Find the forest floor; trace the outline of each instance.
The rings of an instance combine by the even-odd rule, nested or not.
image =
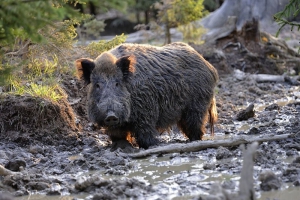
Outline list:
[[[61,84],[69,97],[56,103],[50,102],[44,99],[27,96],[11,96],[1,95],[0,104],[0,164],[14,173],[4,176],[0,176],[0,199],[181,199],[203,199],[207,198],[216,199],[224,194],[217,194],[214,188],[220,187],[229,193],[237,192],[242,166],[242,151],[238,146],[211,148],[195,152],[157,154],[141,159],[132,159],[127,152],[136,152],[145,150],[131,147],[128,143],[111,148],[111,142],[105,133],[87,121],[86,108],[86,87],[75,77],[65,75]],[[251,62],[241,60],[238,53],[234,59],[236,41],[225,48],[232,48],[230,60],[226,57],[212,57],[206,56],[211,63],[226,58],[222,65],[226,72],[220,70],[220,78],[216,91],[217,106],[219,119],[215,127],[215,135],[214,140],[221,140],[243,136],[266,136],[291,134],[295,136],[284,140],[260,143],[257,150],[254,161],[254,186],[256,199],[297,199],[300,191],[300,86],[289,82],[257,82],[250,78],[238,79],[232,73],[234,69],[250,69]],[[163,146],[172,143],[190,143],[183,134],[175,130],[170,133],[164,133],[159,136],[161,143],[157,146]],[[253,117],[239,121],[236,115],[253,103],[255,113]],[[261,73],[266,73],[270,63],[259,57],[256,61],[251,54],[250,58],[261,65],[257,64],[257,68],[264,67]],[[213,140],[208,133],[204,140]],[[226,65],[230,63],[238,62],[242,65]],[[277,70],[275,74],[281,74]]]

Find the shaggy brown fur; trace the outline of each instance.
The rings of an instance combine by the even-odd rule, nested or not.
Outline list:
[[[145,148],[157,144],[156,136],[159,130],[165,130],[176,123],[190,140],[200,140],[205,132],[205,126],[210,115],[209,121],[211,125],[211,131],[213,134],[213,125],[217,119],[216,105],[214,97],[214,90],[218,77],[216,69],[211,65],[191,47],[184,43],[177,42],[161,47],[157,47],[148,45],[130,44],[123,44],[111,50],[100,55],[93,61],[86,59],[81,59],[76,62],[77,64],[78,75],[90,84],[88,109],[90,120],[97,123],[101,126],[106,127],[108,133],[113,141],[126,138],[128,131],[134,136],[139,146]]]

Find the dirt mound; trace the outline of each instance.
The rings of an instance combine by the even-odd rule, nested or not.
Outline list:
[[[235,68],[245,72],[255,74],[275,74],[280,75],[284,73],[293,71],[292,74],[298,74],[300,70],[299,61],[300,63],[300,55],[293,50],[289,48],[285,41],[274,37],[267,33],[259,31],[259,25],[258,21],[254,20],[246,23],[240,31],[234,30],[230,31],[224,36],[223,32],[216,34],[214,38],[209,39],[204,45],[191,44],[197,51],[215,67],[217,68],[220,75],[231,73]]]
[[[27,96],[3,95],[0,100],[0,139],[9,140],[25,145],[34,143],[37,141],[47,144],[59,144],[63,141],[69,141],[70,138],[75,142],[77,137],[75,132],[81,128],[76,123],[76,119],[72,109],[65,98],[61,99],[57,102],[52,102],[42,98]]]
[[[63,74],[61,84],[61,86],[68,96],[68,100],[69,104],[73,109],[77,117],[79,125],[80,123],[83,128],[87,125],[89,121],[88,120],[86,107],[87,101],[87,87],[84,83],[74,76],[66,74]]]

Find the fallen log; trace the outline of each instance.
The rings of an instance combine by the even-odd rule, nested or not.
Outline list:
[[[220,140],[213,140],[197,141],[189,143],[185,143],[183,144],[181,143],[171,144],[164,146],[146,150],[136,153],[128,154],[129,157],[134,158],[141,158],[149,156],[155,154],[178,153],[189,152],[193,152],[198,151],[209,148],[217,148],[221,146],[225,147],[229,147],[238,146],[242,144],[244,144],[256,142],[260,143],[263,142],[280,140],[294,137],[294,134],[289,134],[275,135],[271,134],[273,135],[255,136],[240,136],[228,139]]]
[[[251,74],[245,73],[240,70],[236,69],[238,70],[234,70],[234,77],[238,79],[239,80],[243,80],[246,78],[252,79],[253,80],[259,83],[264,82],[286,82],[292,85],[300,85],[300,82],[298,81],[300,78],[299,76],[294,76],[280,75],[262,74]]]

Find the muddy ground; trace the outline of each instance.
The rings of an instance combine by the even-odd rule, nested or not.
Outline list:
[[[53,106],[43,106],[52,117],[53,122],[45,121],[43,126],[35,124],[36,120],[43,121],[42,115],[35,120],[29,120],[43,112],[35,109],[35,105],[48,105],[44,100],[18,96],[1,99],[1,110],[6,112],[1,112],[1,117],[10,117],[10,121],[4,124],[2,119],[0,140],[0,164],[13,171],[21,172],[19,174],[0,177],[0,199],[171,199],[200,199],[199,195],[215,193],[209,190],[217,182],[228,192],[236,192],[242,164],[241,150],[237,147],[228,148],[208,149],[202,151],[178,154],[155,155],[142,159],[134,160],[127,156],[121,147],[111,152],[111,143],[108,137],[86,120],[82,85],[74,78],[69,78],[62,83],[69,94],[68,100],[71,104],[74,116],[69,116],[65,122],[66,127],[55,127],[65,119],[59,118],[58,112],[71,113],[63,109]],[[254,173],[256,197],[260,199],[296,199],[299,193],[300,175],[300,87],[291,85],[287,83],[258,83],[246,79],[241,81],[236,79],[231,75],[221,76],[217,89],[217,104],[219,115],[219,121],[215,128],[216,132],[215,140],[245,135],[250,136],[295,133],[295,137],[281,141],[265,142],[259,145],[255,159]],[[180,132],[175,131],[171,134],[165,133],[160,136],[161,145],[177,142],[188,142]],[[255,116],[245,121],[240,121],[236,119],[237,114],[251,103],[254,104]],[[34,110],[26,109],[26,114],[13,112],[23,106]],[[17,115],[24,121],[18,121]],[[125,151],[131,148],[125,145]],[[275,189],[275,192],[264,192]],[[208,134],[207,139],[212,139]]]
[[[25,200],[32,199],[69,199],[183,199],[225,199],[225,193],[237,193],[242,165],[242,152],[239,146],[211,148],[196,152],[163,154],[154,155],[141,159],[131,159],[127,152],[145,151],[132,146],[125,142],[113,146],[103,131],[88,121],[86,109],[86,87],[72,75],[63,75],[61,83],[62,87],[66,93],[66,97],[55,103],[43,99],[26,96],[14,96],[0,93],[0,165],[17,173],[13,175],[0,176],[0,200],[9,199]],[[222,140],[239,136],[268,136],[286,134],[295,134],[291,139],[260,143],[254,159],[254,186],[256,199],[269,200],[300,199],[300,86],[290,82],[271,83],[273,82],[258,83],[249,78],[241,80],[234,77],[233,73],[235,69],[253,73],[261,73],[282,74],[289,63],[281,61],[287,54],[285,48],[274,48],[270,53],[268,49],[279,42],[263,35],[265,42],[257,44],[240,38],[241,34],[235,33],[214,43],[215,46],[193,46],[217,68],[220,74],[220,80],[216,89],[216,95],[219,120],[215,127],[215,140]],[[159,136],[161,146],[171,143],[189,143],[186,137],[175,128],[169,133],[164,133]],[[254,116],[239,122],[237,115],[251,104],[254,104]],[[297,74],[299,69],[298,54],[287,55],[286,59],[292,62],[289,68]],[[213,140],[208,133],[204,139]]]

